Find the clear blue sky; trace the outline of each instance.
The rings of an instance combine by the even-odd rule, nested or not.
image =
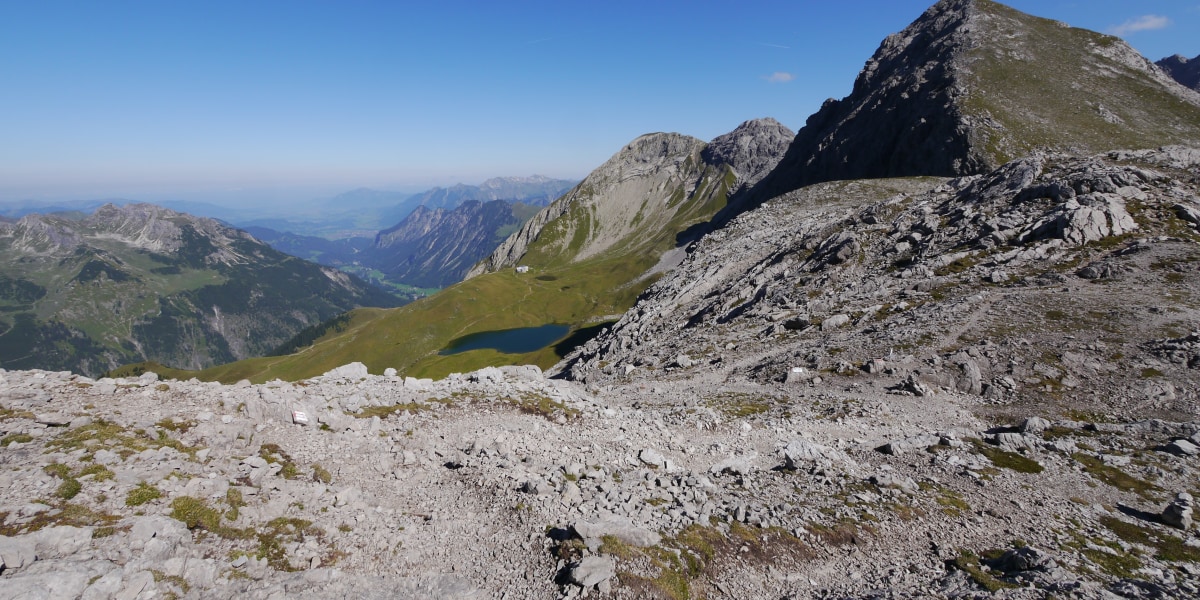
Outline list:
[[[933,0],[742,2],[589,1],[513,2],[156,1],[0,0],[0,200],[128,197],[146,201],[232,197],[230,190],[293,190],[298,194],[356,188],[412,189],[460,181],[474,184],[490,176],[540,174],[578,179],[639,134],[675,130],[708,140],[753,117],[770,116],[797,130],[826,97],[844,97],[861,67],[885,36],[915,20]],[[1170,54],[1200,55],[1200,0],[1013,0],[1015,8],[1090,29],[1118,32],[1153,61]]]

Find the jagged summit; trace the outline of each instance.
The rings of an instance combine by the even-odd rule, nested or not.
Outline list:
[[[583,260],[614,249],[624,252],[649,245],[658,249],[664,231],[671,237],[684,226],[709,219],[735,194],[761,180],[777,164],[793,132],[771,118],[750,120],[707,144],[696,138],[676,133],[653,133],[639,136],[589,175],[577,187],[540,212],[468,273],[468,278],[531,259],[535,262]]]
[[[776,172],[771,174],[754,196],[761,201],[818,181],[920,175],[948,176],[981,173],[1042,146],[1094,153],[1120,147],[1155,147],[1169,143],[1194,144],[1200,142],[1200,97],[1178,86],[1120,39],[1028,15],[989,0],[942,0],[904,30],[886,38],[856,80],[852,93],[841,100],[829,100],[800,130]]]
[[[1190,59],[1181,55],[1176,55],[1159,60],[1156,64],[1182,85],[1200,92],[1200,56]]]
[[[714,138],[702,152],[702,157],[707,164],[729,164],[738,178],[736,189],[752,186],[768,174],[780,159],[780,149],[786,148],[794,136],[794,132],[770,117],[746,121],[730,132]]]

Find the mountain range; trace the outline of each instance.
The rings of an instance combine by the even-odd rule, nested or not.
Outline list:
[[[458,336],[487,331],[566,322],[577,332],[596,332],[600,324],[623,313],[644,289],[681,261],[693,240],[746,210],[817,183],[886,177],[974,176],[1043,147],[1079,153],[1170,144],[1200,145],[1199,95],[1183,87],[1119,39],[1028,15],[987,0],[944,0],[903,31],[888,37],[865,65],[848,97],[826,103],[794,136],[772,120],[751,121],[708,144],[679,134],[650,134],[637,139],[566,194],[533,217],[469,272],[467,281],[431,298],[389,313],[356,312],[349,332],[329,337],[301,355],[270,360],[269,373],[303,377],[358,359],[375,371],[391,366],[415,374],[440,375],[488,364],[532,362],[548,368],[569,348],[514,355],[484,350],[446,356],[437,353]],[[249,364],[219,368],[204,377],[261,379],[267,372]],[[402,355],[381,351],[408,335]],[[511,270],[518,265],[532,270],[526,276]]]
[[[27,215],[14,222],[0,222],[0,364],[5,368],[62,368],[97,375],[125,363],[148,360],[195,369],[265,354],[304,329],[358,306],[398,306],[399,300],[348,274],[285,255],[227,225],[148,204],[103,205],[90,214]]]

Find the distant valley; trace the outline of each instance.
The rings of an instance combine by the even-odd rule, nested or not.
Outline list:
[[[327,202],[331,218],[323,224],[277,220],[239,223],[246,231],[280,251],[353,273],[403,298],[416,299],[462,280],[468,270],[539,210],[570,189],[577,182],[536,176],[492,178],[477,186],[460,184],[447,188],[436,188],[398,200],[396,193],[362,189],[342,194]],[[336,235],[368,222],[383,223],[370,237],[359,235],[344,237]]]

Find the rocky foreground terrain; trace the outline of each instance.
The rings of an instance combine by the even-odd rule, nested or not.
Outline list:
[[[1186,598],[1200,596],[1200,550],[1192,497],[1200,493],[1200,424],[1196,419],[1200,337],[1194,300],[1200,216],[1200,151],[1171,148],[1090,156],[1036,154],[982,176],[822,184],[773,200],[692,245],[682,263],[647,291],[622,320],[561,364],[552,380],[533,367],[492,368],[439,381],[372,375],[356,363],[305,381],[231,385],[157,379],[92,379],[63,372],[0,372],[0,523],[0,598],[278,598],[289,597],[508,598],[604,597],[625,598],[1072,598]]]

